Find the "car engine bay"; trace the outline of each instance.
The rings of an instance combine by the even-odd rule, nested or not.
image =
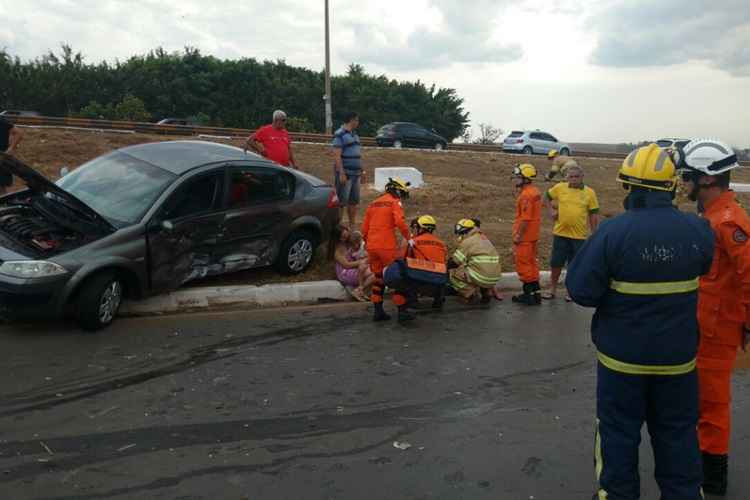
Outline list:
[[[31,206],[22,204],[7,206],[0,206],[0,231],[7,237],[24,247],[33,250],[36,254],[46,256],[53,255],[76,248],[94,239],[72,229],[56,223],[45,217]]]

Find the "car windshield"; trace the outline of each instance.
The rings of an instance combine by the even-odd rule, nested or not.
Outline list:
[[[394,129],[393,125],[386,125],[377,130],[377,134],[382,134],[390,131]]]
[[[519,137],[523,135],[523,132],[521,131],[512,131],[511,134],[508,135],[508,137]]]
[[[90,161],[57,181],[57,185],[73,195],[116,226],[120,227],[138,222],[168,185],[176,178],[174,174],[120,152],[115,152]]]
[[[656,143],[659,147],[664,148],[666,148],[672,146],[673,142],[672,140],[660,140]]]

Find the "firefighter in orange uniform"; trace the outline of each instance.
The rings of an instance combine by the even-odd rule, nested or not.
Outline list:
[[[361,230],[368,254],[371,269],[376,278],[372,288],[371,300],[374,305],[374,321],[383,321],[390,320],[390,316],[385,313],[383,306],[384,285],[383,278],[383,269],[402,255],[395,234],[396,228],[400,232],[404,239],[411,242],[408,227],[405,221],[401,200],[408,197],[410,184],[398,178],[389,178],[388,182],[385,187],[385,193],[373,201],[367,208]],[[393,296],[393,301],[401,310],[405,309],[406,299],[402,295],[398,294]]]
[[[699,383],[700,414],[698,428],[699,442],[703,460],[703,491],[713,495],[726,495],[728,480],[728,459],[730,432],[731,373],[738,347],[746,348],[750,327],[750,217],[735,199],[734,193],[729,190],[730,171],[739,166],[735,153],[729,146],[719,141],[702,139],[692,141],[675,152],[689,198],[703,207],[703,215],[709,222],[715,234],[715,247],[712,267],[709,273],[700,279],[698,310],[700,341],[697,360]]]
[[[530,164],[518,164],[513,171],[513,178],[517,193],[517,205],[516,216],[513,227],[513,245],[516,271],[523,284],[523,293],[512,297],[512,301],[528,305],[541,305],[540,277],[537,255],[537,246],[540,234],[542,202],[541,192],[532,183],[537,174],[535,167]]]

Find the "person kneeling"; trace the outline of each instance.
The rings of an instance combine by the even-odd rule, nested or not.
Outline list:
[[[476,219],[461,219],[455,226],[454,231],[458,241],[458,247],[452,256],[448,265],[449,269],[449,280],[451,289],[448,293],[453,291],[469,303],[479,295],[481,304],[489,304],[493,294],[493,289],[501,277],[501,267],[499,254],[490,240],[480,230],[480,221]]]

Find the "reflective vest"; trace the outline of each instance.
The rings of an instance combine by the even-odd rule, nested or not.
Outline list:
[[[569,267],[566,282],[569,293],[575,302],[584,306],[596,308],[591,327],[593,341],[597,348],[599,361],[609,369],[623,373],[647,375],[678,375],[694,370],[698,343],[698,326],[696,316],[699,277],[709,271],[712,261],[714,237],[709,225],[696,215],[681,212],[674,207],[669,193],[642,191],[631,192],[626,201],[626,212],[603,223],[583,246]]]

